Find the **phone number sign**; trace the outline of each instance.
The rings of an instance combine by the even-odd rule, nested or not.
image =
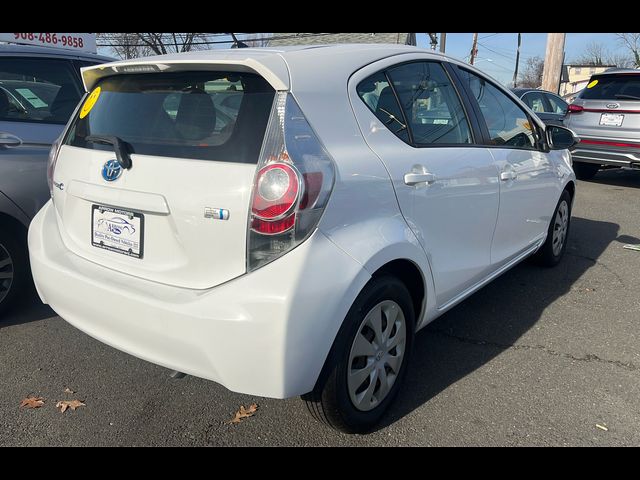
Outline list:
[[[44,46],[96,53],[96,33],[0,33],[0,42],[6,42]]]

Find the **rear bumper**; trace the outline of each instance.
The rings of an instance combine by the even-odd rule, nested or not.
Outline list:
[[[319,231],[297,248],[263,268],[211,289],[193,290],[169,286],[137,278],[97,265],[70,252],[60,238],[53,205],[50,201],[35,217],[29,229],[29,250],[34,279],[40,296],[65,320],[95,338],[118,349],[165,367],[215,381],[236,392],[269,397],[282,398],[303,394],[312,389],[340,325],[357,294],[370,277],[360,264],[339,249]]]
[[[593,148],[590,146],[578,144],[578,146],[571,152],[573,161],[580,162],[614,166],[640,168],[640,152],[631,151],[625,149],[608,146],[600,148]]]

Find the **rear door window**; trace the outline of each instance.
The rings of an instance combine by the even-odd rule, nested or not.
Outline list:
[[[551,94],[545,94],[545,96],[548,101],[551,108],[550,112],[557,114],[566,114],[568,104],[563,100],[561,98]]]
[[[69,145],[107,151],[112,147],[86,141],[88,135],[116,136],[128,143],[133,153],[162,156],[247,163],[256,163],[274,98],[275,91],[263,78],[256,74],[227,72],[173,72],[169,73],[131,74],[108,77],[99,82],[92,92],[97,100],[83,117],[82,111],[75,119],[64,142]]]
[[[640,100],[640,74],[612,74],[592,77],[586,88],[582,92],[579,98],[591,100]]]
[[[547,112],[550,108],[545,108],[545,104],[544,99],[542,93],[538,92],[527,92],[522,98],[525,104],[533,111],[537,113]]]
[[[74,72],[71,61],[41,58],[10,58],[2,57],[0,61],[0,120],[9,121],[66,124],[81,97],[81,91],[79,79]]]
[[[387,73],[398,96],[413,137],[414,143],[418,146],[437,144],[467,144],[472,143],[470,128],[462,104],[452,83],[441,64],[436,62],[414,62],[391,68]]]
[[[357,89],[357,93],[367,106],[386,127],[405,143],[410,144],[410,140],[408,131],[402,111],[392,88],[387,77],[384,72],[377,72],[358,84]]]

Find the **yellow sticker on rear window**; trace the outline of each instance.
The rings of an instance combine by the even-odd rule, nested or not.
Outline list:
[[[597,79],[592,81],[587,85],[587,88],[591,88],[598,84],[598,80]]]
[[[87,116],[97,101],[100,95],[101,87],[96,87],[91,93],[86,100],[81,109],[79,116],[82,119]]]

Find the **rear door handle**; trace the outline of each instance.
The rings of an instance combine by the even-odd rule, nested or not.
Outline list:
[[[435,182],[437,179],[435,175],[427,171],[426,167],[422,165],[413,165],[411,172],[406,173],[404,176],[404,183],[409,186],[414,186],[420,184],[424,184],[429,185]]]
[[[517,173],[513,171],[504,171],[500,173],[500,180],[503,181],[516,180],[517,178]]]
[[[8,133],[0,132],[0,146],[9,147],[14,147],[19,146],[22,142],[22,140],[18,137],[14,135]]]
[[[436,182],[436,176],[430,173],[408,173],[404,175],[404,182],[406,185],[413,186],[422,183],[430,184]]]

